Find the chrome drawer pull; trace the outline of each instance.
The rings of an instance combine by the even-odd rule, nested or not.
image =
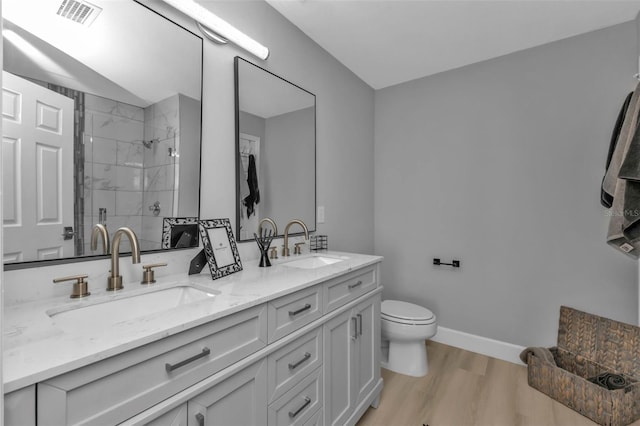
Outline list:
[[[301,308],[294,311],[289,311],[289,316],[295,316],[311,308],[311,305],[309,304],[305,304],[304,307]]]
[[[311,357],[311,354],[308,352],[306,352],[301,360],[298,361],[292,364],[293,363],[289,363],[287,367],[291,370],[293,370],[306,361]]]
[[[354,334],[352,337],[353,340],[356,340],[358,336],[358,321],[356,317],[351,317],[351,319],[354,323]]]
[[[311,398],[307,397],[304,398],[305,402],[302,406],[300,406],[295,412],[291,412],[291,411],[288,413],[290,418],[294,418],[311,403]]]
[[[353,284],[349,284],[348,287],[349,290],[353,289],[363,284],[364,283],[360,280]]]
[[[209,355],[210,353],[210,349],[206,347],[202,348],[202,352],[198,354],[180,362],[172,365],[173,364],[166,363],[165,366],[167,372],[170,372],[174,370],[184,366],[196,360]]]

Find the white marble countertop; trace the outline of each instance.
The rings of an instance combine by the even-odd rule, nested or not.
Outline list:
[[[284,266],[282,264],[305,256],[296,256],[272,261],[273,267],[260,269],[257,265],[258,260],[243,262],[243,271],[213,281],[207,267],[198,275],[177,274],[164,277],[150,287],[137,283],[124,284],[124,289],[114,293],[103,290],[83,299],[73,299],[61,297],[9,306],[5,307],[3,321],[4,344],[3,363],[4,392],[7,393],[93,363],[213,320],[268,301],[362,267],[380,262],[383,257],[339,252],[321,252],[321,256],[342,257],[342,261],[314,269],[303,269]],[[107,326],[94,325],[84,332],[62,330],[47,313],[90,304],[103,300],[120,298],[176,285],[189,285],[216,293],[215,297],[148,315],[118,322],[111,321]]]

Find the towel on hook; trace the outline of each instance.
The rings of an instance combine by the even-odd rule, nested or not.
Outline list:
[[[630,92],[625,99],[620,110],[611,136],[605,169],[605,174],[603,177],[601,187],[601,204],[605,207],[609,208],[612,207],[613,199],[613,192],[610,193],[605,189],[604,184],[606,173],[610,166],[615,148],[619,139],[620,134],[625,117],[632,97],[634,92]]]
[[[628,107],[625,116],[611,160],[603,181],[602,189],[613,196],[613,202],[609,214],[609,226],[607,234],[607,243],[616,249],[635,259],[640,258],[640,243],[628,239],[624,234],[625,225],[629,227],[630,221],[625,224],[625,210],[631,207],[636,202],[633,193],[635,186],[631,188],[629,200],[625,201],[627,185],[627,180],[618,178],[618,174],[633,140],[635,138],[638,125],[638,115],[640,111],[640,81],[634,91]],[[635,141],[640,143],[640,138]]]
[[[627,180],[626,179],[624,195],[623,224],[623,235],[631,244],[640,243],[640,182],[632,180]]]
[[[622,164],[626,155],[629,144],[631,139],[635,133],[640,96],[640,83],[639,81],[634,90],[625,113],[623,122],[619,132],[615,146],[611,155],[611,159],[607,161],[609,163],[602,183],[602,190],[615,197],[616,188],[618,181],[618,175]]]
[[[249,160],[248,169],[247,182],[249,189],[249,195],[245,197],[243,201],[245,206],[247,210],[247,218],[248,218],[255,213],[255,205],[260,202],[260,194],[258,186],[258,179],[256,167],[255,158],[253,154],[249,154]]]

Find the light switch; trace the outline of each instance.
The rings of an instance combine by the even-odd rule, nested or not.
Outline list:
[[[318,206],[317,213],[317,219],[318,223],[325,223],[325,207],[323,206]]]

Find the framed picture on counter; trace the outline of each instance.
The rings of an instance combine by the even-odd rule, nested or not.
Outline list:
[[[242,270],[242,266],[236,243],[233,234],[229,219],[224,217],[223,219],[218,219],[200,220],[199,225],[200,235],[202,239],[205,253],[210,270],[212,279],[217,279]]]

